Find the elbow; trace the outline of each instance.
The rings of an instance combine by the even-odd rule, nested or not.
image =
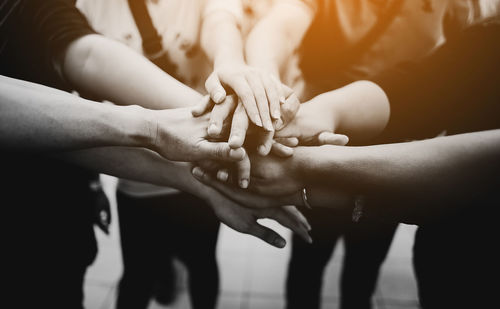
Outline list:
[[[97,46],[99,46],[102,39],[99,35],[86,35],[73,42],[69,45],[63,58],[63,62],[62,71],[66,79],[77,88],[87,88],[84,81],[91,80],[93,75],[99,70],[99,58],[101,57]]]

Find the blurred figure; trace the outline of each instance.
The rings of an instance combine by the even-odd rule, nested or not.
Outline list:
[[[117,308],[147,308],[150,298],[155,298],[159,303],[168,304],[175,300],[178,281],[173,261],[176,257],[185,265],[188,272],[189,294],[193,308],[214,308],[218,294],[219,278],[215,252],[219,227],[219,222],[205,201],[176,189],[120,179],[117,194],[117,201],[124,270],[118,292]],[[106,1],[78,0],[77,5],[87,18],[92,26],[105,36],[118,40],[144,55],[168,74],[197,90],[203,90],[203,83],[210,70],[209,64],[199,48],[198,42],[200,22],[203,5],[202,0],[164,0],[160,1],[138,0],[116,0]]]
[[[193,308],[215,308],[218,293],[219,279],[215,253],[219,224],[217,219],[205,201],[176,189],[120,179],[117,194],[117,199],[124,270],[118,294],[117,308],[146,308],[151,298],[155,298],[159,303],[168,304],[175,300],[176,286],[176,271],[172,263],[174,258],[178,258],[186,267],[188,271],[190,297]],[[222,10],[238,18],[242,24],[241,34],[250,27],[255,12],[243,12],[240,5],[221,6],[219,1],[187,0],[162,0],[158,1],[140,0],[112,0],[108,1],[88,0],[77,0],[77,6],[87,18],[94,29],[106,36],[118,40],[145,56],[170,75],[201,93],[205,93],[205,81],[212,70],[212,65],[200,48],[199,40],[201,23],[204,15],[213,11]],[[197,220],[192,220],[195,212]]]
[[[381,2],[360,0],[351,1],[335,0],[280,0],[275,3],[269,14],[260,20],[249,35],[246,46],[247,61],[253,66],[266,68],[282,78],[285,84],[292,85],[303,101],[320,94],[358,80],[368,79],[383,70],[404,61],[417,59],[427,54],[445,41],[445,33],[449,35],[494,12],[494,6],[482,1],[385,1]],[[319,308],[323,272],[332,254],[338,239],[343,236],[346,249],[341,279],[341,308],[370,308],[380,267],[389,249],[397,224],[373,221],[366,219],[358,223],[351,222],[351,213],[338,210],[313,209],[305,213],[313,226],[312,235],[315,240],[311,246],[294,237],[287,283],[287,308]],[[360,145],[368,142],[351,139],[351,144]],[[294,59],[298,63],[297,67],[286,67]],[[334,218],[335,224],[330,220],[324,218]]]

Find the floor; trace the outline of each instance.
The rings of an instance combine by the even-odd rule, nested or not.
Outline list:
[[[284,308],[284,283],[290,248],[276,249],[252,237],[238,233],[223,225],[219,235],[217,255],[221,277],[221,290],[218,303],[218,309],[272,309]],[[374,301],[374,309],[418,309],[416,287],[411,265],[411,251],[415,226],[400,224],[387,259],[382,268]],[[116,285],[122,270],[118,228],[114,219],[110,235],[103,234],[100,230],[96,230],[99,244],[99,254],[95,262],[88,271],[85,284],[85,308],[90,309],[109,309],[114,308]],[[322,309],[331,309],[338,308],[338,276],[343,253],[342,244],[337,249],[326,270],[324,279]],[[186,292],[185,273],[181,264],[177,264],[180,273],[179,294],[175,303],[167,307],[162,306],[152,301],[148,309],[170,308],[175,309],[190,309],[190,303]],[[113,218],[117,218],[113,193],[115,181],[112,177],[103,176],[106,191],[112,202]],[[265,224],[274,228],[288,240],[291,232],[271,221],[265,221]]]

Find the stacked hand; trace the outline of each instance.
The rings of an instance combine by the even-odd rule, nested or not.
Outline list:
[[[325,111],[328,107],[328,102],[318,99],[310,101],[301,105],[298,99],[291,89],[271,78],[264,78],[262,73],[252,70],[242,75],[232,72],[214,72],[206,83],[209,94],[200,104],[193,108],[192,113],[194,117],[209,117],[208,124],[205,128],[209,138],[226,141],[231,149],[235,150],[244,148],[245,158],[236,164],[206,158],[198,161],[192,171],[195,178],[216,190],[239,205],[245,205],[240,209],[224,210],[221,214],[232,214],[239,217],[249,216],[248,211],[279,211],[272,216],[284,225],[290,227],[290,223],[283,220],[284,216],[276,214],[285,212],[284,205],[304,206],[300,192],[304,185],[298,172],[293,166],[293,147],[300,145],[317,145],[326,144],[345,145],[348,141],[347,136],[334,133],[336,128],[335,118]],[[279,99],[275,94],[282,94],[283,98]],[[237,230],[241,230],[238,225],[232,226]],[[236,94],[226,95],[231,90]],[[275,110],[279,105],[279,113]],[[227,91],[223,86],[230,87]]]

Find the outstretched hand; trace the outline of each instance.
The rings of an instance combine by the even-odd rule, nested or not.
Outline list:
[[[279,84],[284,96],[283,102],[279,102],[280,118],[273,120],[273,126],[271,130],[263,130],[251,124],[242,98],[233,95],[225,96],[224,100],[216,105],[213,100],[205,99],[192,109],[193,116],[198,117],[210,111],[210,122],[207,130],[210,137],[220,137],[225,126],[230,126],[230,133],[228,141],[230,146],[235,149],[243,146],[248,135],[253,135],[256,142],[254,143],[258,153],[264,156],[268,154],[272,150],[274,143],[273,139],[275,131],[280,129],[287,125],[295,116],[299,108],[300,103],[297,97],[290,88],[284,85]],[[286,151],[291,154],[290,150]]]
[[[258,223],[257,220],[265,218],[272,219],[291,230],[310,244],[312,240],[308,233],[311,228],[306,218],[293,206],[288,206],[276,208],[262,209],[253,209],[241,206],[213,189],[209,195],[208,200],[219,220],[236,231],[254,236],[276,247],[281,248],[285,247],[286,243],[285,239],[273,230]]]
[[[189,108],[174,109],[157,111],[147,110],[149,119],[151,119],[149,128],[150,136],[149,148],[150,148],[166,158],[173,161],[188,161],[190,162],[210,158],[217,160],[236,162],[244,160],[247,156],[245,151],[242,147],[236,148],[231,148],[227,142],[222,141],[211,138],[207,133],[207,127],[210,116],[193,117]]]

